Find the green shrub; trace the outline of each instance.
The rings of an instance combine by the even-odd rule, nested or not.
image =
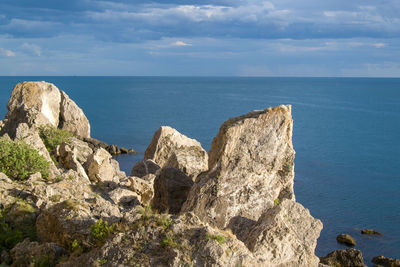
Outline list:
[[[220,245],[224,243],[225,241],[225,237],[221,235],[214,235],[206,234],[205,239],[208,240],[212,239],[217,241]]]
[[[103,220],[101,219],[93,225],[91,227],[91,236],[95,242],[99,245],[103,244],[108,237],[114,232],[116,227],[113,223],[110,227],[107,222],[103,222]]]
[[[0,172],[2,172],[12,179],[17,180],[25,180],[32,174],[39,172],[41,173],[43,178],[47,178],[49,175],[49,162],[34,149],[30,146],[22,142],[14,142],[6,140],[0,140]]]
[[[56,147],[62,143],[65,142],[69,143],[73,134],[65,130],[62,130],[57,128],[50,125],[44,125],[46,126],[41,126],[39,129],[39,134],[44,144],[49,152],[51,152],[55,151]]]

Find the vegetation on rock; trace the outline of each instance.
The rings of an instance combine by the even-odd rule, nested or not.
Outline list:
[[[73,134],[65,130],[62,130],[54,127],[50,125],[44,125],[46,126],[41,126],[39,129],[39,134],[46,148],[49,152],[55,151],[56,147],[61,144],[65,142],[70,142],[70,140],[73,136]]]
[[[116,228],[115,224],[113,224],[109,226],[106,220],[104,223],[102,219],[98,220],[95,224],[91,226],[91,236],[95,242],[99,245],[103,244],[108,237],[114,232]]]
[[[43,178],[47,178],[49,175],[49,162],[34,149],[30,146],[23,142],[14,142],[6,140],[0,140],[0,171],[7,175],[10,178],[16,180],[23,180],[27,179],[30,175],[35,173],[40,172]]]

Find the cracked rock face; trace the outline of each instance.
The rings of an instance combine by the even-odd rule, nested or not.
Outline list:
[[[199,176],[198,181],[192,189],[181,211],[192,211],[203,220],[222,228],[227,227],[233,217],[242,217],[256,221],[266,209],[273,207],[275,202],[284,199],[294,199],[293,185],[294,173],[293,163],[295,154],[292,144],[292,131],[293,123],[291,115],[291,106],[280,106],[260,111],[254,111],[242,116],[230,119],[221,125],[218,135],[214,138],[209,155],[209,171]]]
[[[150,144],[146,149],[144,157],[145,160],[150,159],[152,160],[161,167],[173,167],[182,171],[193,179],[200,173],[207,170],[208,166],[207,162],[208,158],[206,151],[202,148],[200,143],[193,139],[189,138],[170,127],[166,126],[162,126],[156,131]]]
[[[77,106],[75,102],[70,99],[66,93],[60,90],[53,84],[45,82],[23,82],[16,85],[13,90],[7,106],[8,110],[4,122],[3,133],[7,132],[13,139],[15,135],[15,129],[19,123],[27,123],[30,128],[48,124],[61,129],[67,130],[80,137],[90,137],[90,125],[88,120],[82,110]]]

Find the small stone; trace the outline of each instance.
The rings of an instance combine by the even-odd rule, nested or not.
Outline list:
[[[383,234],[379,232],[372,229],[363,229],[362,231],[361,229],[361,234],[372,235],[378,235],[383,236]]]
[[[131,153],[135,153],[135,150],[133,149],[129,149],[128,152]]]
[[[129,150],[123,147],[120,147],[120,150],[121,154],[126,154],[130,151]]]
[[[342,243],[349,246],[355,246],[356,244],[356,243],[354,239],[354,238],[347,234],[341,234],[336,237],[337,242]]]
[[[400,267],[400,260],[398,259],[389,258],[382,256],[377,256],[372,259],[372,262],[376,264],[379,264],[385,267]]]
[[[326,256],[320,258],[320,263],[325,264],[325,266],[343,266],[362,267],[366,266],[363,259],[362,253],[360,250],[352,249],[346,249],[344,250],[337,250],[330,253]]]
[[[106,150],[112,155],[114,155],[119,154],[119,150],[118,146],[114,145],[110,145],[106,147]]]

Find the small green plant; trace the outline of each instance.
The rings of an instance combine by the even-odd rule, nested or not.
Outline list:
[[[50,201],[55,202],[59,202],[61,198],[61,195],[53,195],[50,197]]]
[[[212,239],[217,241],[220,245],[224,243],[225,243],[225,237],[221,235],[214,235],[206,234],[205,239],[208,240]]]
[[[95,224],[91,226],[91,236],[95,242],[99,245],[103,244],[108,237],[114,232],[116,228],[115,224],[112,224],[110,227],[106,221],[104,223],[102,219],[98,220]]]
[[[279,199],[278,198],[274,200],[274,206],[280,205],[279,204]]]
[[[98,261],[99,265],[103,265],[107,263],[107,259],[99,259]]]
[[[71,139],[73,136],[73,134],[67,131],[59,129],[50,125],[45,125],[40,127],[39,128],[39,134],[44,144],[49,152],[51,152],[55,151],[56,147],[62,143],[65,142],[69,143]]]
[[[178,247],[178,243],[176,242],[176,238],[171,234],[167,233],[165,236],[165,237],[160,243],[161,247],[166,248],[164,247],[176,248]]]
[[[173,222],[169,217],[168,215],[164,214],[163,214],[157,218],[157,225],[161,226],[164,230],[169,228],[173,223]]]
[[[43,178],[47,178],[49,175],[49,164],[44,157],[40,155],[38,151],[34,149],[30,146],[23,142],[14,142],[6,140],[0,140],[0,172],[2,172],[12,179],[17,180],[26,180],[30,175],[35,173],[40,172]]]

